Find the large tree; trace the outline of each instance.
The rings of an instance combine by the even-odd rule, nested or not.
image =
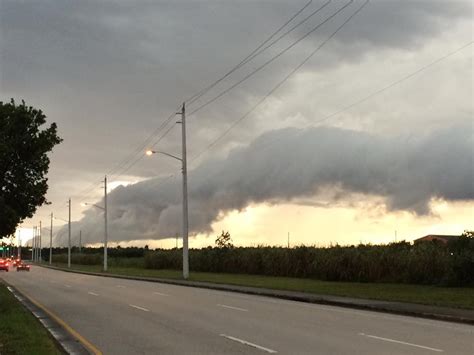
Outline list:
[[[47,202],[45,197],[48,187],[46,175],[48,171],[50,162],[48,153],[63,140],[57,136],[57,127],[55,123],[51,123],[49,127],[41,128],[46,122],[46,117],[42,111],[26,105],[24,101],[18,106],[12,98],[9,103],[0,102],[0,231],[0,238],[10,235],[14,232],[16,228],[25,218],[32,217],[37,208]]]

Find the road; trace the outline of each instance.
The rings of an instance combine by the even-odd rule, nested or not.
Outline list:
[[[234,293],[156,283],[100,277],[70,273],[33,266],[31,272],[0,272],[0,277],[37,301],[57,315],[105,354],[267,354],[271,353],[292,354],[474,354],[474,326],[320,305],[316,305]]]

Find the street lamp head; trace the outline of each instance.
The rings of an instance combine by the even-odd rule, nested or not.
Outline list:
[[[147,150],[146,153],[147,156],[150,156],[154,154],[156,152],[152,150]]]
[[[82,202],[81,205],[82,207],[86,207],[88,204],[89,203]]]

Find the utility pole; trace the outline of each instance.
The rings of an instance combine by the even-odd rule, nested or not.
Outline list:
[[[290,234],[288,231],[287,243],[287,247],[289,250],[290,246]]]
[[[82,241],[82,230],[80,230],[79,237],[79,253],[81,253]]]
[[[18,252],[17,259],[20,259],[21,261],[21,229],[19,229],[18,232]]]
[[[71,198],[69,198],[68,203],[68,210],[69,214],[68,223],[68,268],[72,267],[71,266]]]
[[[182,173],[183,177],[182,181],[183,187],[183,210],[182,215],[183,219],[182,224],[183,251],[183,278],[188,280],[189,274],[189,262],[188,229],[188,209],[187,186],[187,169],[186,146],[186,122],[185,107],[185,103],[183,103],[181,112],[177,114],[181,114],[182,138]]]
[[[32,253],[31,258],[33,263],[35,260],[35,254],[34,256],[35,250],[35,225],[32,229],[33,234],[32,241]]]
[[[51,212],[50,219],[51,217],[50,224],[50,244],[49,261],[50,266],[52,263],[52,244],[53,226],[53,212]]]
[[[39,228],[39,263],[41,263],[42,259],[42,221],[40,221]]]
[[[176,233],[176,249],[178,249],[178,233]]]
[[[104,220],[105,224],[104,229],[104,271],[107,271],[108,266],[108,262],[107,257],[108,257],[107,253],[108,233],[108,219],[107,214],[108,216],[107,203],[107,176],[105,176],[104,179]]]

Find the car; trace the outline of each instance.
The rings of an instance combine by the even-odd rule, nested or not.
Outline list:
[[[30,265],[23,263],[19,263],[17,266],[17,271],[30,271]]]
[[[3,270],[7,272],[9,271],[9,264],[6,260],[2,259],[0,259],[0,270]]]

